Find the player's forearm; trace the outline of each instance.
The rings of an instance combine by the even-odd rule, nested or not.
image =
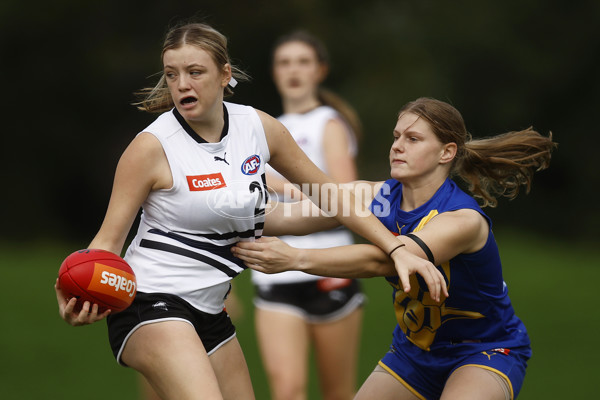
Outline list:
[[[267,185],[270,192],[274,192],[280,195],[284,193],[286,185],[292,185],[289,181],[282,177],[267,173],[266,176]]]
[[[387,254],[395,247],[399,244],[395,236],[368,210],[363,210],[358,213],[354,213],[349,216],[338,215],[336,219],[350,229],[378,247]]]
[[[376,246],[364,244],[359,244],[332,248],[322,249],[298,249],[298,258],[295,264],[294,269],[315,275],[345,278],[365,278],[379,276],[392,276],[396,274],[394,267],[389,258]]]
[[[377,246],[387,254],[398,244],[396,237],[371,213],[364,199],[358,200],[352,186],[340,185],[334,190],[335,196],[323,196],[325,191],[321,190],[317,203],[321,209],[330,210],[329,214],[333,217],[340,223]]]
[[[318,207],[308,199],[303,201],[291,203],[279,203],[277,202],[269,203],[270,208],[266,214],[264,231],[264,235],[269,236],[296,235],[303,235],[332,229],[340,225],[338,221],[331,217],[324,215]]]

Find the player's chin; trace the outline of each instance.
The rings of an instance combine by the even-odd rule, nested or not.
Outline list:
[[[411,178],[411,176],[414,176],[414,173],[410,172],[407,168],[407,167],[406,163],[392,163],[390,167],[390,177],[397,180],[407,180]]]
[[[404,178],[404,174],[398,173],[397,170],[396,172],[392,166],[390,173],[390,176],[391,178],[399,181],[403,179]]]

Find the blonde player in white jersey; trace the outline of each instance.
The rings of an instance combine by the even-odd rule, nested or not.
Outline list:
[[[273,400],[306,400],[307,394],[310,348],[314,350],[321,394],[324,400],[353,399],[356,388],[356,374],[364,297],[358,279],[325,278],[296,271],[268,274],[252,270],[252,278],[256,291],[254,302],[256,331],[264,366],[267,373]],[[327,51],[323,43],[310,33],[303,31],[295,31],[278,39],[273,50],[272,70],[273,78],[282,101],[283,113],[278,119],[289,131],[300,147],[315,164],[335,181],[343,183],[358,179],[355,158],[357,147],[357,135],[360,131],[357,115],[340,98],[320,88],[327,75],[329,63]],[[344,228],[302,236],[285,236],[280,238],[295,248],[324,248],[353,244],[352,233]],[[280,173],[267,167],[267,184],[281,202],[299,200],[301,194]]]
[[[231,256],[230,247],[241,240],[253,240],[261,235],[264,221],[265,183],[262,175],[267,161],[291,182],[325,184],[329,179],[302,152],[281,123],[266,114],[247,106],[224,103],[224,96],[231,93],[232,75],[241,80],[245,76],[230,65],[226,37],[203,23],[176,26],[167,33],[162,52],[163,73],[158,84],[148,92],[140,107],[148,111],[162,113],[155,122],[135,137],[122,155],[116,170],[112,193],[102,226],[88,247],[107,250],[119,255],[140,207],[143,215],[139,230],[125,256],[137,276],[138,292],[132,306],[119,314],[98,313],[98,305],[84,302],[81,312],[73,312],[77,299],[67,299],[56,283],[55,288],[61,317],[73,326],[93,323],[108,316],[109,340],[118,362],[141,372],[162,399],[255,399],[247,366],[232,324],[223,308],[230,280],[243,269],[241,261]],[[432,265],[420,263],[407,252],[395,249],[399,242],[373,215],[361,217],[355,213],[348,217],[339,214],[338,220],[391,254],[401,275],[416,267],[429,272],[431,286],[441,288],[442,277],[433,275]]]

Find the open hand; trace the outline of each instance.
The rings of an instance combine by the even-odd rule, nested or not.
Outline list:
[[[294,269],[290,267],[294,265],[299,253],[298,249],[292,247],[275,237],[262,237],[253,242],[240,241],[231,249],[234,255],[244,261],[245,265],[252,269],[265,273],[271,274]]]
[[[441,296],[449,297],[446,282],[441,272],[436,268],[434,264],[429,261],[419,257],[402,248],[393,252],[391,256],[402,285],[404,292],[408,293],[411,289],[410,284],[410,275],[417,273],[424,279],[428,287],[431,298],[436,302],[440,302]]]

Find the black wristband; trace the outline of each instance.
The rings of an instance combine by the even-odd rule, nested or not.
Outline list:
[[[417,236],[411,233],[410,233],[403,235],[410,238],[423,250],[427,257],[429,261],[435,265],[435,262],[434,257],[431,251],[428,246],[424,243],[424,241]]]
[[[388,254],[389,257],[391,257],[392,253],[399,248],[403,247],[406,244],[402,243],[400,244],[391,250]]]

